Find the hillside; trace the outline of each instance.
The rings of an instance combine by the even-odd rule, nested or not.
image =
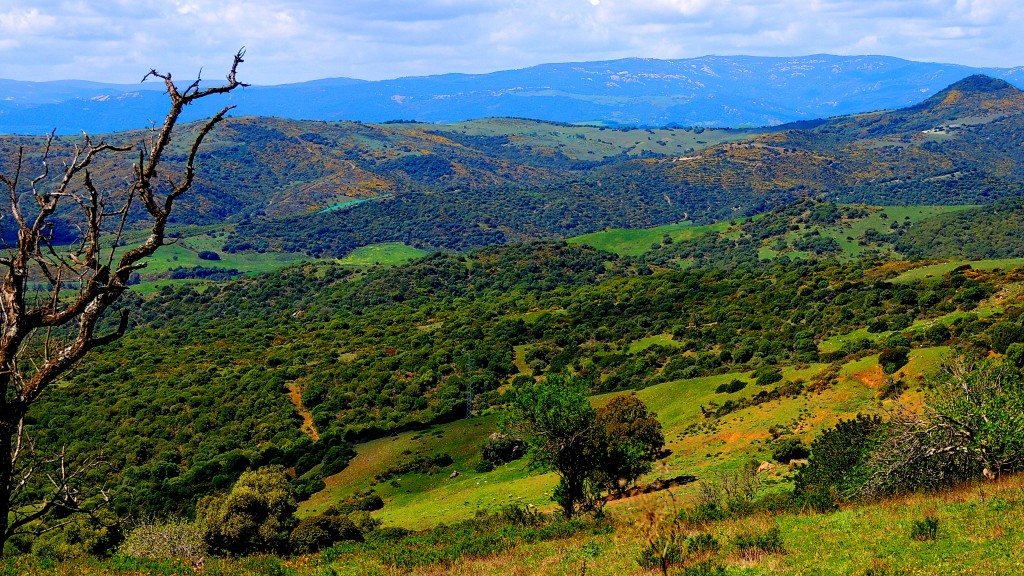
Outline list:
[[[550,121],[652,126],[674,125],[716,127],[763,126],[913,105],[959,79],[981,73],[1024,86],[1021,69],[970,68],[965,66],[907,61],[892,57],[814,55],[785,58],[738,56],[710,56],[681,60],[629,59],[612,61],[547,64],[523,69],[473,75],[455,74],[373,81],[340,78],[277,86],[254,86],[230,96],[243,114],[310,120],[378,122],[401,119],[446,123],[495,116],[536,118]],[[122,86],[72,81],[39,83],[0,81],[0,133],[45,134],[56,128],[58,134],[97,133],[146,127],[130,122],[157,116],[164,106],[158,83]],[[194,109],[188,119],[212,115],[223,103]]]
[[[1020,91],[1005,82],[985,77],[972,77],[952,85],[913,107],[754,131],[693,128],[611,129],[516,119],[491,119],[452,124],[315,122],[259,117],[230,118],[207,140],[195,188],[176,215],[176,225],[229,225],[217,234],[225,239],[215,250],[235,253],[284,252],[340,258],[362,246],[394,241],[425,250],[470,248],[516,241],[563,238],[615,228],[640,228],[688,221],[701,224],[747,216],[809,196],[877,204],[982,204],[1020,193],[1024,176],[1019,139],[1024,130],[1024,100]],[[25,147],[29,159],[45,145],[40,138],[8,137],[0,139],[0,162],[9,173],[18,147]],[[94,179],[109,187],[121,167],[99,166]],[[67,154],[77,139],[63,136],[55,144],[55,158]],[[110,142],[129,142],[142,134],[128,132],[106,136]],[[180,153],[167,158],[169,167],[182,160]]]
[[[279,463],[293,470],[304,517],[372,491],[384,504],[374,515],[388,526],[432,530],[436,524],[454,525],[523,501],[548,511],[553,479],[512,463],[487,472],[474,472],[510,387],[568,369],[587,378],[598,405],[615,393],[634,391],[659,414],[669,449],[645,483],[660,478],[715,478],[750,458],[768,462],[779,438],[808,441],[840,418],[891,406],[896,397],[915,406],[922,399],[921,381],[955,345],[985,353],[1017,338],[1024,277],[1008,262],[916,272],[922,263],[874,259],[895,247],[878,233],[914,228],[967,210],[857,206],[802,202],[753,219],[701,229],[660,229],[650,232],[657,247],[626,257],[561,243],[512,244],[457,254],[436,254],[399,267],[361,269],[319,261],[230,282],[169,286],[126,303],[137,308],[137,326],[124,339],[94,354],[41,404],[30,423],[40,448],[73,444],[79,456],[101,452],[108,464],[101,472],[118,518],[190,513],[199,497],[228,487],[247,468]],[[419,551],[403,557],[389,540],[387,556],[376,547],[342,548],[316,560],[346,570],[355,562],[369,563],[386,572],[431,561]],[[675,487],[676,505],[654,496],[609,503],[611,517],[635,518],[637,505],[681,506],[697,497],[698,483]],[[886,379],[878,353],[901,345],[908,348],[907,364]],[[780,465],[761,479],[768,493],[787,489],[794,478]],[[478,418],[464,420],[466,383],[471,368]],[[612,529],[633,550],[644,537]],[[591,528],[576,527],[553,538],[583,538]],[[633,552],[612,565],[629,572],[636,566]],[[806,560],[794,551],[784,556],[795,571]],[[224,559],[226,574],[252,570]],[[769,520],[785,526],[806,521],[797,516]],[[476,562],[476,553],[458,552],[458,562]],[[787,530],[787,548],[801,540]]]
[[[1021,193],[1024,177],[1019,139],[1024,132],[1024,93],[1004,82],[973,78],[954,84],[917,107],[852,116],[762,133],[710,133],[725,141],[714,145],[703,137],[708,131],[652,133],[645,138],[666,143],[651,156],[639,159],[611,157],[590,167],[578,166],[556,178],[543,181],[450,189],[426,195],[400,193],[382,202],[360,204],[342,212],[242,224],[225,246],[239,248],[256,239],[263,245],[322,255],[343,255],[354,246],[382,241],[399,241],[419,246],[458,249],[517,239],[564,237],[594,232],[606,228],[636,228],[674,223],[686,219],[702,224],[755,214],[809,196],[876,204],[980,204]],[[672,150],[687,144],[678,140],[695,137],[699,146]],[[645,141],[643,130],[622,133]],[[436,127],[436,134],[454,137],[442,127]]]
[[[1014,273],[971,271],[892,284],[887,281],[912,265],[891,266],[869,260],[834,261],[835,253],[810,241],[854,234],[867,243],[867,232],[907,211],[802,205],[665,244],[643,255],[625,258],[587,248],[550,243],[493,247],[465,254],[436,254],[401,267],[361,270],[339,264],[311,263],[232,282],[161,287],[146,300],[134,300],[139,326],[121,341],[92,356],[36,414],[40,442],[55,446],[70,440],[115,454],[121,482],[132,482],[131,500],[117,502],[119,513],[188,511],[197,496],[222,486],[246,467],[275,462],[295,467],[309,490],[318,486],[317,466],[343,466],[346,445],[463,417],[467,356],[471,357],[477,409],[500,406],[505,385],[531,376],[571,368],[591,379],[594,392],[636,389],[697,378],[754,378],[778,365],[810,382],[826,364],[861,359],[898,340],[924,348],[948,344],[949,338],[986,347],[989,328],[1002,321],[1020,294],[1014,290],[989,303],[988,299],[1019,280]],[[301,415],[287,391],[295,390],[321,440],[315,444],[300,430]],[[943,335],[927,330],[938,322],[950,327]],[[914,216],[914,222],[936,217],[934,209]],[[779,257],[768,261],[764,249],[775,250]]]

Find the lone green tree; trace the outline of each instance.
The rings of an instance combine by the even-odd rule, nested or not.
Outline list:
[[[574,375],[549,375],[544,381],[513,389],[511,403],[501,423],[503,433],[525,440],[531,463],[538,467],[555,471],[560,479],[554,491],[554,499],[561,506],[566,517],[571,517],[594,506],[599,500],[602,490],[622,491],[649,469],[665,443],[657,417],[635,396],[618,396],[596,411],[588,401],[586,381]]]
[[[527,447],[527,456],[533,466],[554,471],[561,478],[554,492],[554,499],[561,506],[565,517],[572,517],[592,504],[591,496],[594,490],[593,473],[597,469],[602,451],[600,446],[601,436],[596,425],[596,412],[587,399],[585,382],[576,376],[555,374],[538,383],[526,385],[513,390],[511,403],[499,425],[504,433],[525,440]]]
[[[56,509],[75,511],[83,502],[77,484],[90,467],[88,462],[76,462],[66,453],[39,455],[25,426],[26,416],[46,389],[92,349],[114,341],[125,333],[128,325],[128,310],[122,311],[107,334],[96,334],[103,315],[128,288],[132,273],[145,266],[144,260],[165,243],[166,227],[176,201],[192,187],[195,175],[194,163],[204,138],[224,117],[230,106],[198,126],[183,143],[172,134],[183,110],[193,102],[245,86],[235,76],[244,54],[241,50],[234,57],[225,84],[203,88],[198,79],[181,89],[169,74],[151,70],[143,79],[154,78],[164,83],[171,105],[162,123],[133,145],[111,145],[83,135],[64,158],[54,158],[60,145],[52,134],[38,155],[19,150],[5,165],[14,167],[0,173],[0,190],[6,191],[6,203],[0,214],[0,237],[2,241],[0,291],[0,545]],[[148,232],[140,243],[124,247],[125,232],[140,226]],[[172,151],[181,158],[180,171],[167,170],[161,163]]]

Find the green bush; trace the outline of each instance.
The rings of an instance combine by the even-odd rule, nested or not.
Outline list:
[[[318,475],[311,475],[296,481],[294,484],[296,499],[300,501],[308,499],[309,497],[325,488],[326,484],[322,478]]]
[[[351,444],[346,443],[333,446],[327,450],[323,457],[321,471],[321,476],[329,476],[341,472],[356,455],[355,451]]]
[[[914,521],[910,535],[912,539],[920,541],[935,541],[939,525],[939,520],[934,516],[927,516],[923,519],[918,521]]]
[[[781,536],[781,531],[776,525],[765,532],[761,533],[750,532],[738,534],[734,539],[734,543],[741,554],[751,551],[759,551],[767,553],[778,553],[780,554],[785,552]]]
[[[1017,368],[1024,368],[1024,343],[1013,343],[1008,346],[1006,350],[1006,359]]]
[[[764,372],[757,376],[755,383],[759,386],[766,386],[781,381],[783,378],[781,372],[776,369],[772,369],[772,370]]]
[[[879,363],[886,374],[893,374],[908,363],[910,349],[906,347],[886,348],[879,354]]]
[[[283,548],[295,523],[294,513],[297,507],[294,490],[283,467],[271,466],[243,473],[228,494],[207,497],[201,500],[197,507],[197,522],[204,528],[204,538],[212,549],[233,554],[244,554],[256,552],[274,552]]]
[[[720,548],[720,544],[717,539],[709,533],[702,532],[688,538],[686,542],[686,549],[689,554],[694,555],[714,553]]]
[[[799,438],[786,438],[780,440],[776,443],[772,453],[772,457],[775,461],[786,464],[793,460],[805,459],[809,456],[810,452],[806,445]]]
[[[868,475],[867,462],[873,446],[877,440],[876,434],[882,427],[881,417],[858,414],[856,418],[849,420],[842,420],[834,427],[819,434],[811,443],[808,464],[798,469],[795,481],[795,497],[817,510],[830,509],[834,504],[833,500],[848,498],[865,482]]]
[[[361,533],[351,520],[343,516],[327,515],[319,515],[305,518],[294,528],[289,536],[289,546],[294,554],[306,554],[318,552],[341,541],[364,541]]]

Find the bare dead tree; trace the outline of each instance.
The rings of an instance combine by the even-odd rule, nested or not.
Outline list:
[[[184,108],[197,100],[247,86],[236,79],[237,68],[243,61],[244,49],[235,55],[225,84],[203,88],[199,78],[181,90],[170,74],[151,70],[143,79],[163,80],[171,105],[162,123],[135,145],[112,145],[83,136],[66,159],[59,163],[54,160],[55,138],[51,133],[36,164],[19,148],[12,173],[0,173],[0,191],[6,190],[8,210],[0,211],[4,248],[0,255],[3,276],[0,286],[0,483],[0,549],[9,538],[58,508],[73,509],[80,503],[75,484],[92,462],[71,463],[66,454],[51,456],[47,482],[39,482],[41,458],[27,434],[24,419],[41,394],[89,351],[122,337],[128,325],[128,310],[122,311],[113,330],[99,336],[96,330],[105,312],[128,288],[130,278],[165,241],[166,227],[176,200],[192,187],[195,175],[194,162],[203,140],[232,107],[227,107],[201,125],[188,142],[183,168],[175,174],[167,174],[160,164],[172,146],[174,129]],[[130,247],[119,247],[139,213],[148,232],[143,240]],[[94,170],[110,170],[118,158],[131,163],[120,175],[103,174],[94,179]],[[59,244],[55,227],[73,225],[75,242]],[[34,477],[37,482],[30,498],[28,488]],[[118,186],[96,185],[120,181]]]

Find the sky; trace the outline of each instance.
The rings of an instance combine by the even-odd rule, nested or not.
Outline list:
[[[204,78],[221,78],[238,48],[245,47],[248,55],[238,76],[249,83],[268,85],[335,77],[373,80],[447,73],[483,73],[548,63],[605,60],[632,57],[672,59],[713,55],[793,56],[824,53],[843,55],[887,55],[922,61],[998,67],[1024,66],[1024,12],[1015,0],[273,0],[263,1],[223,0],[0,0],[0,78],[33,81],[73,79],[120,83],[137,83],[150,68],[191,79],[202,69]]]

